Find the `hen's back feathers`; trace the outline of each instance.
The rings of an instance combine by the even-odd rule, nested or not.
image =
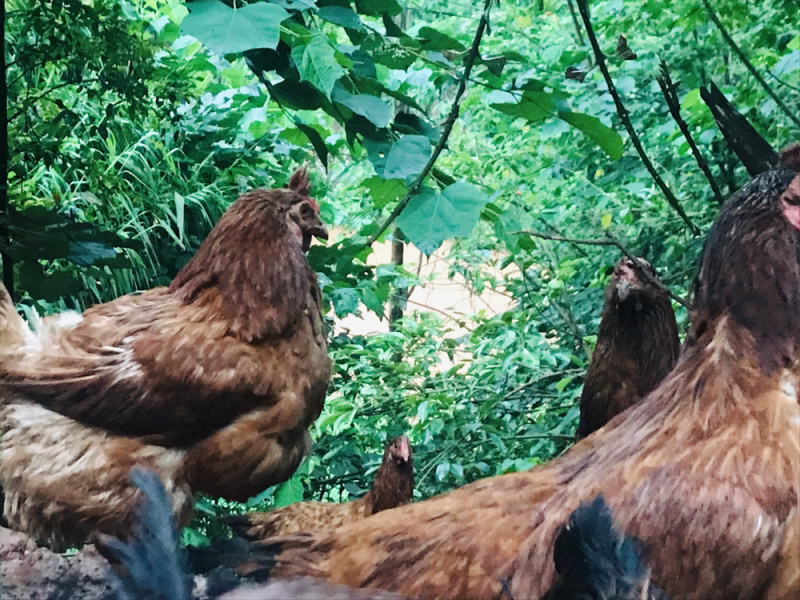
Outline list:
[[[658,286],[656,272],[645,260],[637,259],[636,263],[626,257],[618,262],[605,293],[605,300],[596,345],[586,377],[580,401],[580,417],[576,438],[582,439],[603,426],[614,417],[640,401],[658,385],[676,364],[679,352],[679,344],[677,324],[668,294]]]
[[[413,493],[414,477],[412,451],[408,437],[404,435],[390,441],[385,450],[382,462],[376,474],[372,487],[363,498],[339,504],[328,502],[300,502],[266,512],[237,515],[223,518],[222,522],[231,526],[238,535],[253,541],[305,531],[327,531],[387,509],[394,508],[411,502]]]

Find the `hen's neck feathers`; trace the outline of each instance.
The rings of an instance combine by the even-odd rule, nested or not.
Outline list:
[[[656,381],[642,382],[649,392],[654,384],[661,380],[669,371],[677,358],[679,350],[678,332],[673,309],[666,294],[659,291],[647,294],[640,292],[630,296],[623,303],[616,299],[616,294],[604,307],[598,334],[598,339],[608,340],[609,351],[628,353],[639,367],[641,375],[648,375]],[[664,367],[660,369],[651,364],[653,362],[663,363]],[[654,352],[653,345],[659,346]]]
[[[314,275],[307,263],[301,247],[292,236],[286,223],[284,202],[278,202],[284,190],[259,190],[242,195],[223,216],[186,266],[178,273],[168,289],[182,301],[204,309],[228,321],[230,333],[248,342],[282,336],[296,321],[307,305],[310,288],[316,285]]]
[[[727,315],[731,320],[731,326],[741,327],[752,335],[760,366],[766,375],[777,369],[789,367],[797,361],[800,339],[800,235],[782,215],[780,206],[775,200],[787,187],[797,173],[785,169],[762,174],[747,185],[726,204],[708,235],[699,273],[694,286],[695,296],[691,330],[686,340],[689,346],[699,343],[705,332]]]

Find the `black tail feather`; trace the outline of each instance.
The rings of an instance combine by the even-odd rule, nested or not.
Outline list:
[[[554,562],[559,578],[543,600],[572,600],[576,599],[609,600],[637,600],[644,597],[653,600],[666,600],[666,595],[650,583],[650,571],[644,561],[646,551],[639,540],[619,534],[615,529],[612,514],[602,495],[598,495],[591,504],[582,503],[571,515],[568,524],[561,531],[556,540],[554,550]]]
[[[95,543],[101,554],[114,566],[119,588],[118,593],[120,600],[192,600],[192,578],[186,571],[184,553],[179,544],[178,533],[174,520],[171,503],[160,479],[155,472],[134,466],[130,475],[132,481],[143,492],[144,501],[138,512],[138,520],[131,540],[124,541],[103,535],[96,536]]]

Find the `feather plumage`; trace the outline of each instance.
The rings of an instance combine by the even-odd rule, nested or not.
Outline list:
[[[80,544],[94,527],[113,535],[131,525],[130,501],[136,491],[127,480],[127,470],[136,463],[155,469],[167,484],[181,523],[188,517],[192,493],[199,491],[240,501],[290,477],[310,445],[307,428],[321,412],[330,372],[316,276],[303,256],[312,235],[327,236],[303,170],[293,176],[288,189],[251,191],[237,198],[196,253],[169,286],[131,295],[88,309],[81,319],[46,328],[46,334],[33,339],[6,294],[0,311],[6,325],[0,332],[0,444],[0,481],[7,492],[4,511],[11,525],[57,545]]]
[[[532,470],[479,481],[442,496],[378,514],[325,535],[299,535],[277,538],[262,545],[264,564],[275,577],[308,575],[351,586],[385,589],[418,598],[497,598],[509,580],[514,598],[540,598],[553,584],[552,552],[557,532],[580,503],[603,493],[622,533],[641,539],[649,553],[654,582],[670,596],[689,600],[791,598],[798,596],[797,509],[800,493],[800,234],[781,208],[782,196],[800,177],[794,170],[779,169],[758,177],[726,203],[708,238],[697,279],[690,340],[673,372],[646,398],[552,462]]]

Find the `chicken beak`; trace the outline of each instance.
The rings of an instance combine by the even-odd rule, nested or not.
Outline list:
[[[310,234],[320,239],[329,240],[329,233],[326,227],[321,221],[317,219],[308,230]]]

